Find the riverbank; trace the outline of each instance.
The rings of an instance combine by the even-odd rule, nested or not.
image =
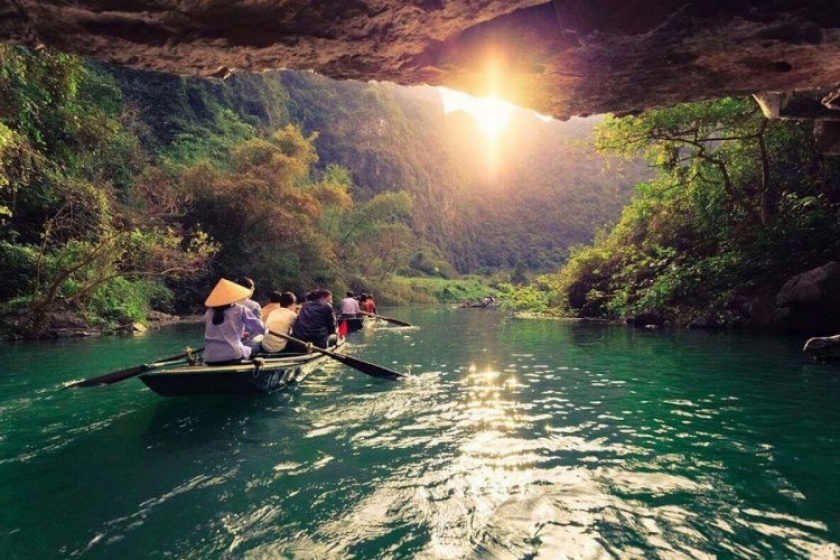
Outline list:
[[[182,316],[169,314],[158,311],[150,311],[143,322],[131,321],[102,326],[91,325],[85,318],[78,314],[67,311],[59,311],[50,315],[48,326],[43,335],[36,338],[43,339],[59,339],[141,334],[151,330],[156,330],[172,325],[201,323],[203,319],[202,315],[192,315]],[[20,314],[12,315],[7,314],[0,319],[0,340],[24,340],[37,337],[27,337],[20,334],[25,316]]]
[[[513,313],[513,319],[530,320],[550,320],[563,322],[593,324],[616,325],[623,325],[627,323],[623,320],[604,318],[585,318],[556,315],[542,312],[528,311],[518,311]]]

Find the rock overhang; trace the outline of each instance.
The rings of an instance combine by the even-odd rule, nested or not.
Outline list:
[[[723,96],[765,93],[770,106],[789,95],[810,96],[817,101],[818,114],[805,117],[782,110],[773,116],[840,121],[838,106],[821,102],[840,82],[840,10],[827,0],[557,0],[550,2],[527,0],[245,0],[194,0],[186,3],[169,0],[13,0],[0,7],[0,40],[33,46],[46,45],[62,51],[138,68],[181,74],[222,77],[230,72],[278,69],[311,70],[338,79],[391,81],[402,85],[423,84],[444,86],[476,95],[492,94],[556,118],[609,112],[624,113]]]

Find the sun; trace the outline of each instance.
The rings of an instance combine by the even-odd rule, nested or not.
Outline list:
[[[443,88],[438,88],[443,101],[445,114],[457,111],[464,111],[471,115],[481,130],[489,140],[494,141],[498,139],[506,127],[511,116],[518,108],[511,103],[492,96],[478,98],[456,91]]]

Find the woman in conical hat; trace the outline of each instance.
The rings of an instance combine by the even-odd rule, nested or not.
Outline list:
[[[208,307],[219,307],[229,305],[237,301],[249,298],[253,293],[253,288],[249,288],[223,278],[218,281],[218,282],[204,303]]]
[[[204,303],[208,308],[205,314],[205,342],[204,359],[206,363],[230,362],[249,358],[252,349],[241,342],[246,332],[264,334],[265,327],[261,320],[239,302],[251,296],[254,290],[223,278],[219,280]]]

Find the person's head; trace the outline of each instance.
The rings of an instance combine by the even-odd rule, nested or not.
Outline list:
[[[313,301],[317,299],[316,295],[317,291],[318,290],[312,290],[308,292],[307,292],[305,296],[305,301]]]
[[[269,301],[272,303],[280,303],[282,306],[282,293],[278,291],[271,291],[269,294]]]
[[[253,295],[255,287],[255,283],[251,278],[246,276],[239,279],[236,283],[249,289]]]
[[[363,293],[360,297],[359,300],[361,302],[367,301],[368,297],[367,295]]]
[[[321,300],[328,302],[332,300],[332,293],[326,289],[321,288],[314,291],[314,300]]]
[[[205,301],[205,305],[209,308],[213,309],[213,325],[220,325],[224,320],[224,311],[234,303],[250,296],[251,290],[241,285],[222,278],[218,282]]]
[[[350,291],[347,291],[346,293],[346,297],[349,298],[353,298],[354,296],[354,292]]]
[[[287,308],[292,308],[297,304],[297,299],[295,295],[291,292],[287,291],[279,294],[279,298],[278,302],[282,307]]]

